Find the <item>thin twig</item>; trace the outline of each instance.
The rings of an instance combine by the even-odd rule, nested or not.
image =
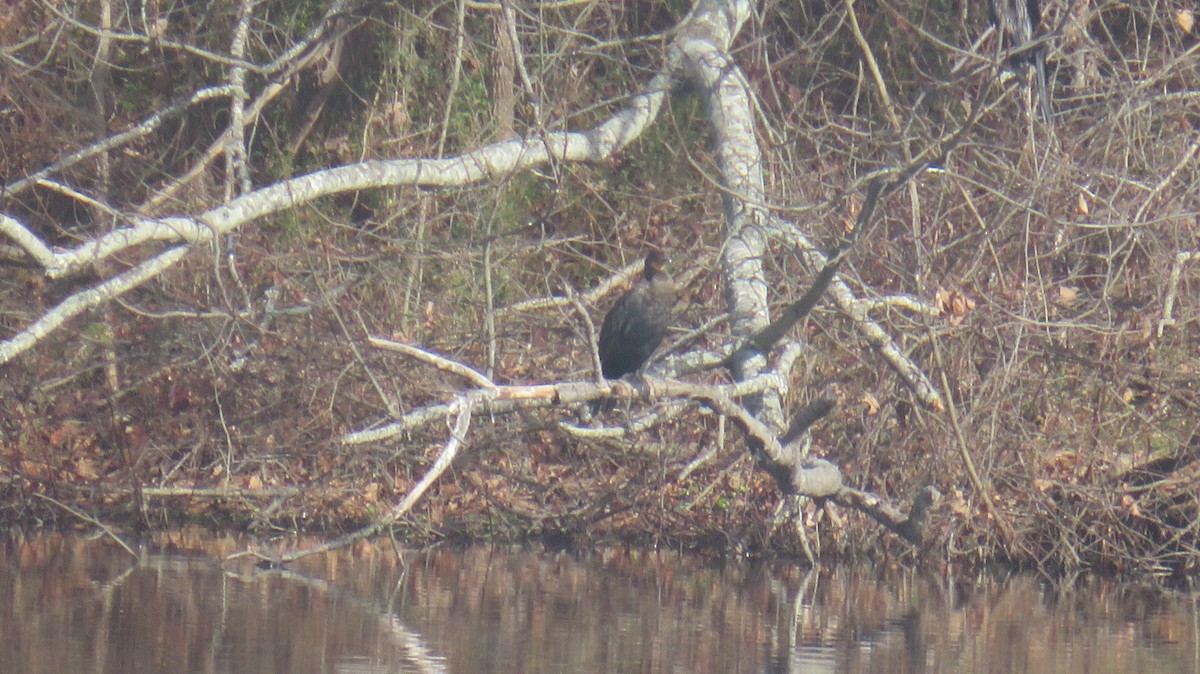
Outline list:
[[[983,501],[987,512],[994,522],[1007,547],[1011,548],[1015,541],[1014,532],[1005,515],[996,507],[991,492],[983,482],[977,471],[957,415],[957,408],[951,395],[947,400],[946,407],[961,459],[973,485]],[[946,372],[946,366],[942,358],[938,340],[932,340],[934,355],[941,379],[943,390],[950,390]]]

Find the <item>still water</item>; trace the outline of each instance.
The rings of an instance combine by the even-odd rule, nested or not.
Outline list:
[[[847,567],[810,572],[791,563],[715,563],[675,552],[613,549],[582,555],[526,548],[486,547],[398,550],[388,541],[363,542],[348,550],[303,559],[283,571],[259,571],[250,560],[220,561],[241,549],[277,551],[306,542],[266,543],[196,532],[162,535],[142,550],[140,562],[106,539],[50,534],[0,540],[0,674],[266,672],[471,672],[806,672],[1167,673],[1200,672],[1200,609],[1196,594],[1168,594],[1097,580],[1058,590],[1027,576],[950,577]]]

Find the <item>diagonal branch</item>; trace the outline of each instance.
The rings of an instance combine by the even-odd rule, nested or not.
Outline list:
[[[467,380],[478,387],[491,390],[496,389],[496,385],[485,375],[466,365],[443,357],[428,351],[409,345],[379,337],[369,336],[368,343],[380,349],[392,351],[423,361],[443,370],[457,375]]]
[[[451,430],[449,438],[434,463],[411,489],[386,515],[369,525],[337,539],[320,544],[304,550],[292,552],[278,558],[279,563],[290,562],[300,558],[344,547],[356,541],[370,537],[391,526],[410,511],[425,493],[442,475],[449,468],[466,438],[470,425],[474,408],[485,396],[477,392],[459,397],[451,405],[451,410],[457,412],[455,422]]]
[[[60,327],[68,320],[91,308],[99,306],[157,276],[183,258],[188,252],[188,246],[176,246],[96,286],[70,296],[45,313],[34,322],[8,339],[0,342],[0,364],[5,363],[30,348],[47,335]]]

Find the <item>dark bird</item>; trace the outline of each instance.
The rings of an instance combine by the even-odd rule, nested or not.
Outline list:
[[[651,251],[646,256],[642,275],[633,288],[620,297],[606,315],[601,328],[598,347],[602,375],[607,379],[618,379],[625,375],[639,371],[662,341],[670,318],[671,310],[676,300],[675,282],[664,269],[667,259],[661,252]],[[594,405],[592,410],[603,409],[605,405]]]
[[[1034,40],[1040,31],[1041,17],[1041,0],[989,0],[989,17],[991,22],[997,29],[1006,48],[1019,51]],[[1037,93],[1040,103],[1040,111],[1048,122],[1053,114],[1050,101],[1045,61],[1045,46],[1041,45],[1029,50],[1014,55],[1008,62],[1014,68],[1027,63],[1035,68]]]

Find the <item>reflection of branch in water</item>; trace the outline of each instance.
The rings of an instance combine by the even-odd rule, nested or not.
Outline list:
[[[45,494],[34,492],[34,496],[47,501],[63,509],[78,518],[98,528],[107,536],[117,543],[136,560],[139,559],[138,553],[109,527],[102,522],[89,515]]]
[[[266,577],[278,577],[332,596],[349,607],[361,610],[373,617],[380,627],[381,632],[388,635],[396,645],[398,652],[403,654],[404,661],[413,665],[415,671],[432,674],[446,671],[446,657],[433,652],[421,634],[406,626],[398,616],[394,604],[395,592],[383,606],[353,593],[340,584],[327,580],[284,569],[275,569],[255,574],[260,580]],[[406,568],[396,586],[397,593],[409,576]]]

